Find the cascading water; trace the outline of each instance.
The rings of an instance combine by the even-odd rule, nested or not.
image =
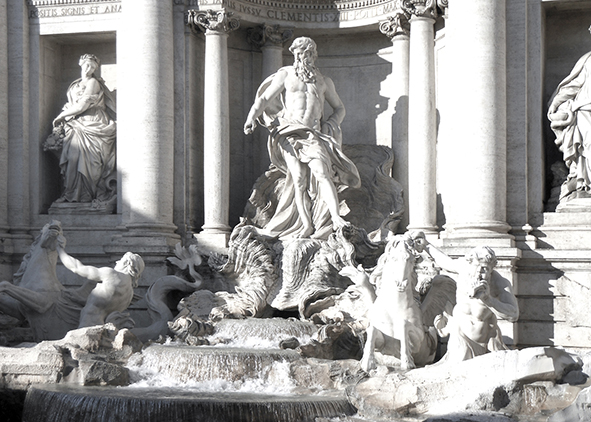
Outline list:
[[[300,422],[314,421],[316,417],[327,417],[352,414],[353,410],[347,399],[318,396],[282,396],[236,393],[204,393],[181,389],[142,389],[86,387],[82,388],[55,385],[41,388],[32,387],[28,393],[27,402],[36,404],[24,406],[23,422],[109,422],[113,421],[140,422],[175,422],[179,421],[204,422],[265,422],[269,421]]]
[[[56,385],[31,388],[27,395],[23,417],[23,422],[116,421],[196,421],[220,422],[233,421],[279,421],[292,422],[313,421],[318,417],[333,417],[353,414],[355,410],[340,391],[323,391],[314,385],[314,373],[305,383],[292,377],[293,365],[302,365],[302,359],[295,350],[280,350],[279,341],[295,337],[301,342],[307,342],[316,331],[314,324],[280,319],[251,319],[246,320],[224,320],[216,325],[216,330],[209,340],[218,346],[192,346],[172,343],[151,345],[132,357],[127,364],[132,384],[127,387],[80,387]]]

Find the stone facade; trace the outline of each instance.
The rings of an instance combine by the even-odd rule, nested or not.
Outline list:
[[[59,215],[71,252],[88,265],[110,265],[128,249],[143,255],[147,268],[140,282],[140,293],[167,271],[165,261],[178,241],[191,242],[197,234],[200,243],[222,249],[232,226],[237,225],[254,183],[269,165],[265,135],[260,128],[252,135],[243,135],[243,124],[260,82],[274,69],[293,60],[285,45],[290,36],[312,36],[319,47],[318,67],[333,80],[348,112],[342,126],[345,144],[384,145],[394,149],[393,177],[403,185],[406,211],[399,229],[420,228],[449,255],[462,256],[472,245],[491,245],[499,258],[499,271],[512,281],[522,312],[518,323],[503,325],[504,334],[520,345],[591,347],[591,322],[582,315],[591,284],[591,209],[572,212],[552,212],[552,163],[562,159],[545,116],[550,95],[580,57],[591,49],[591,1],[560,0],[404,1],[399,0],[280,2],[261,0],[153,0],[138,2],[126,0],[0,0],[0,277],[9,281],[38,230],[55,216],[49,214],[50,204],[61,195],[58,162],[40,147],[65,101],[65,91],[78,73],[78,57],[89,52],[101,58],[101,76],[110,90],[117,92],[118,126],[117,147],[118,193],[116,213],[108,215]],[[209,9],[239,23],[230,25],[186,24]],[[65,284],[78,285],[80,280],[60,266],[57,272]],[[140,322],[147,322],[141,300],[132,308]]]

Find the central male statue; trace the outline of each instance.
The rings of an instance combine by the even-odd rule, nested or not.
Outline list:
[[[345,115],[345,108],[335,89],[333,81],[319,72],[314,65],[317,54],[315,42],[306,36],[295,39],[289,50],[294,54],[294,65],[283,67],[264,81],[258,89],[255,101],[248,115],[244,128],[246,134],[252,133],[258,122],[269,129],[270,133],[268,146],[271,162],[286,175],[285,185],[274,215],[263,230],[265,234],[282,237],[303,237],[326,238],[332,230],[347,225],[346,221],[339,215],[339,203],[336,184],[356,188],[360,186],[359,172],[353,162],[345,156],[341,150],[342,139],[340,125]],[[323,114],[325,99],[334,111],[327,119],[323,119]]]

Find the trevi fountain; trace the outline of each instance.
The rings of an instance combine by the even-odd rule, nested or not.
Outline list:
[[[452,422],[566,422],[591,420],[591,162],[591,0],[0,0],[0,420],[13,422],[119,421]]]

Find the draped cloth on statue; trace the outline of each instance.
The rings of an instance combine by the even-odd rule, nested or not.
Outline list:
[[[65,135],[60,160],[60,167],[64,180],[65,188],[61,200],[71,202],[90,202],[94,200],[109,201],[116,193],[115,149],[116,131],[115,112],[115,103],[111,93],[102,80],[97,79],[101,88],[98,94],[92,95],[84,95],[84,89],[79,78],[71,84],[67,91],[68,101],[65,108],[82,101],[87,102],[89,106],[84,112],[67,121],[64,126]]]
[[[563,154],[563,159],[569,170],[568,177],[561,190],[560,199],[564,198],[574,192],[579,191],[587,192],[591,191],[591,67],[591,52],[581,57],[571,72],[558,86],[551,98],[549,103],[555,105],[556,113],[548,113],[552,128],[556,135],[556,143]]]
[[[316,158],[328,164],[333,182],[338,186],[359,187],[361,182],[357,167],[341,150],[340,127],[330,121],[324,123],[326,133],[322,133],[318,128],[310,128],[296,121],[289,121],[283,117],[284,106],[283,93],[271,101],[258,121],[269,130],[268,150],[272,165],[285,174],[284,188],[279,198],[275,213],[268,223],[259,231],[265,235],[282,238],[297,237],[304,229],[295,201],[295,190],[293,178],[288,169],[284,156],[288,153],[286,147],[291,146],[298,160],[305,164]],[[315,230],[312,238],[326,239],[333,230],[331,217],[328,208],[322,198],[318,197],[317,181],[308,169],[308,185],[305,197],[306,205],[311,212],[313,226]],[[273,80],[274,74],[265,80],[257,92],[257,98],[261,97]],[[311,90],[315,89],[314,84],[308,84]]]

